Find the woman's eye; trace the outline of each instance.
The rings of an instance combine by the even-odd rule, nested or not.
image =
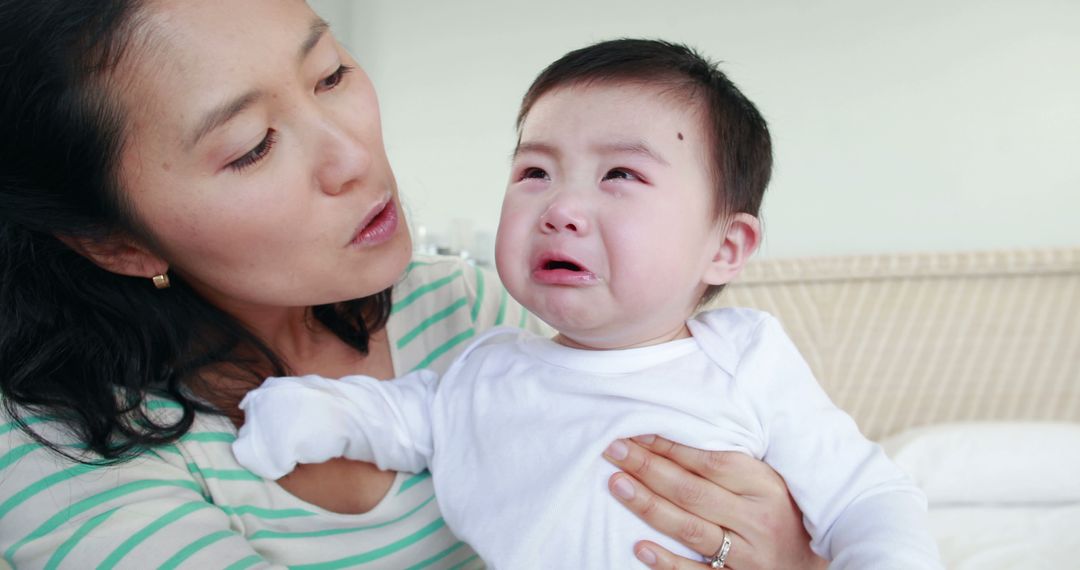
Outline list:
[[[257,163],[267,156],[277,139],[277,132],[270,128],[260,143],[248,152],[239,158],[229,163],[227,167],[235,171],[239,172]]]
[[[341,83],[345,75],[354,69],[346,65],[340,65],[334,72],[325,78],[319,81],[317,88],[318,91],[325,91],[333,89]]]
[[[547,172],[540,168],[534,167],[529,167],[522,172],[521,179],[541,179],[545,180],[550,178]]]
[[[638,176],[632,172],[621,168],[610,169],[604,176],[603,180],[621,179],[628,180],[641,180]]]

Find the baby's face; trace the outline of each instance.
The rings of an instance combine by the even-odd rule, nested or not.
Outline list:
[[[686,336],[685,325],[705,288],[704,275],[722,243],[721,228],[713,213],[713,187],[708,168],[707,139],[696,109],[656,87],[632,84],[596,85],[560,88],[540,97],[522,124],[520,145],[514,159],[497,237],[496,259],[500,277],[515,298],[575,344],[604,349],[641,346]]]

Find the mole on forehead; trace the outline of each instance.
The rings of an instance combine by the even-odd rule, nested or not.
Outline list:
[[[677,135],[678,140],[684,140],[684,137],[682,133],[680,132],[678,132]]]

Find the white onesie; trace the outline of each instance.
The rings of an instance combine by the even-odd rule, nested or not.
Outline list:
[[[639,349],[598,351],[572,349],[521,330],[497,329],[477,339],[440,379],[425,370],[388,382],[359,376],[330,380],[315,376],[272,379],[243,399],[247,419],[233,448],[241,463],[265,477],[276,479],[291,471],[297,462],[313,463],[340,456],[373,462],[383,469],[418,471],[430,466],[438,501],[450,528],[495,569],[585,568],[594,569],[641,567],[633,553],[634,543],[647,538],[687,557],[701,557],[647,526],[609,494],[607,480],[616,470],[601,454],[614,439],[653,433],[687,445],[710,450],[735,450],[762,459],[782,475],[801,510],[815,551],[833,561],[833,568],[941,568],[936,547],[927,528],[925,497],[876,445],[863,437],[850,417],[832,404],[777,321],[763,312],[745,309],[720,309],[700,314],[687,323],[694,337]]]

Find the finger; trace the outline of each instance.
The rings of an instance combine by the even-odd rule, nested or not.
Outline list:
[[[666,458],[694,473],[721,486],[736,495],[749,496],[773,496],[780,493],[787,494],[787,488],[782,478],[768,465],[741,452],[729,451],[707,451],[685,446],[658,436],[637,436],[632,440],[646,449]]]
[[[641,541],[634,546],[635,557],[647,566],[661,570],[682,570],[686,569],[701,570],[709,568],[707,564],[699,560],[685,558],[674,554],[662,547],[652,542],[646,541]],[[740,566],[735,556],[736,546],[733,538],[733,543],[725,562],[724,568],[734,570],[753,570],[752,566]],[[705,557],[713,555],[711,553]]]
[[[649,489],[651,493],[655,493],[685,510],[706,520],[722,524],[732,520],[738,520],[740,498],[721,486],[695,474],[663,456],[652,452],[630,440],[619,440],[610,445],[604,456]]]
[[[647,524],[659,532],[674,539],[703,556],[712,555],[723,541],[723,530],[719,526],[681,508],[651,490],[625,473],[616,473],[609,480],[609,490],[620,502]]]
[[[662,547],[651,542],[643,541],[635,545],[634,549],[635,555],[639,560],[647,566],[660,570],[679,570],[690,569],[699,570],[706,567],[701,561],[694,561],[674,555]]]

